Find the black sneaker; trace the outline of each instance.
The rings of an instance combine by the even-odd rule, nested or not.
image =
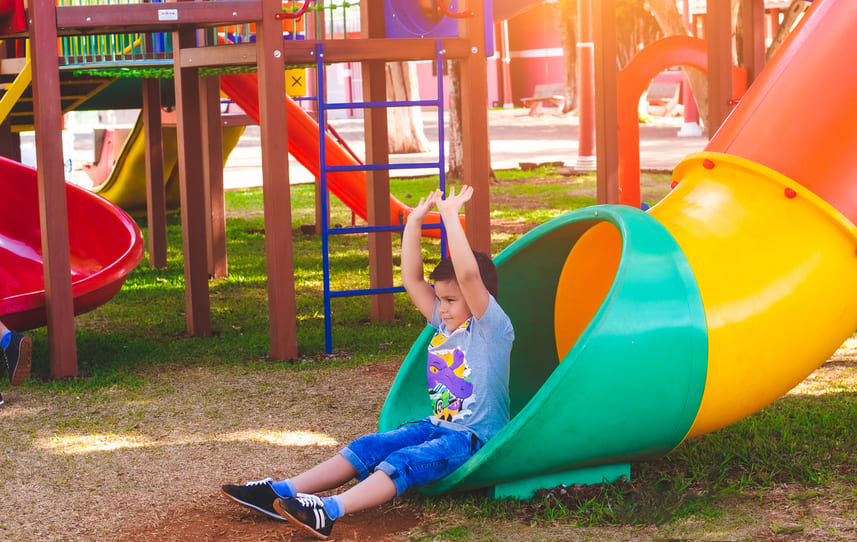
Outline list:
[[[31,337],[15,332],[10,332],[12,336],[9,344],[3,350],[4,355],[9,372],[11,385],[19,385],[24,382],[29,375],[31,366],[32,342]]]
[[[284,520],[286,519],[273,508],[274,501],[281,496],[273,490],[272,484],[273,478],[267,478],[262,480],[250,482],[244,485],[223,485],[220,490],[224,495],[243,505],[254,509],[278,520]]]
[[[0,396],[0,405],[4,404],[4,401],[1,394]]]
[[[274,501],[274,509],[293,524],[305,530],[320,539],[328,539],[335,520],[331,519],[324,507],[322,500],[318,496],[299,493],[296,498],[279,498]]]

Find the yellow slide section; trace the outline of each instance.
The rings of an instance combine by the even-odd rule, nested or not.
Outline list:
[[[668,229],[684,252],[697,280],[707,320],[709,345],[708,370],[701,406],[687,437],[716,430],[757,411],[795,386],[828,358],[857,327],[857,304],[841,302],[845,299],[857,299],[857,228],[838,211],[806,188],[771,169],[748,160],[725,154],[706,152],[690,156],[677,166],[672,177],[679,182],[673,192],[649,212]]]
[[[132,131],[125,142],[117,158],[111,174],[105,182],[92,190],[117,205],[132,216],[145,216],[147,208],[145,148],[145,141],[142,117],[139,116]],[[163,126],[163,159],[167,206],[167,210],[178,210],[180,206],[180,190],[177,163],[178,158],[177,131],[175,126]],[[224,164],[245,130],[243,126],[224,127],[222,136]]]

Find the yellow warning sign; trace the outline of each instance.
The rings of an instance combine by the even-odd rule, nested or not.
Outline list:
[[[287,95],[291,97],[299,97],[306,96],[307,94],[306,69],[303,68],[285,69],[285,85]]]

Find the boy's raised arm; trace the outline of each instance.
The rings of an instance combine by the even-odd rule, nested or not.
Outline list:
[[[421,230],[422,224],[430,209],[442,195],[439,190],[435,190],[426,197],[421,199],[408,216],[402,238],[401,263],[401,270],[402,282],[411,300],[418,309],[427,319],[431,319],[435,300],[435,293],[430,284],[425,280],[421,247]]]
[[[450,195],[444,200],[435,201],[446,229],[450,256],[452,260],[457,282],[467,304],[474,316],[481,318],[487,309],[490,301],[490,295],[482,280],[477,262],[458,216],[461,208],[472,196],[473,188],[464,184],[456,196],[454,186],[450,190]]]

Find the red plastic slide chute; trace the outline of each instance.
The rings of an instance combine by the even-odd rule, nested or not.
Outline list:
[[[72,184],[66,184],[69,228],[70,260],[75,314],[81,314],[102,305],[114,296],[124,283],[127,274],[137,266],[143,255],[143,241],[141,232],[132,219],[120,209],[106,200]],[[3,195],[3,210],[0,214],[0,319],[9,327],[15,329],[30,329],[45,325],[46,321],[43,265],[36,170],[4,158],[0,158],[0,191]]]

